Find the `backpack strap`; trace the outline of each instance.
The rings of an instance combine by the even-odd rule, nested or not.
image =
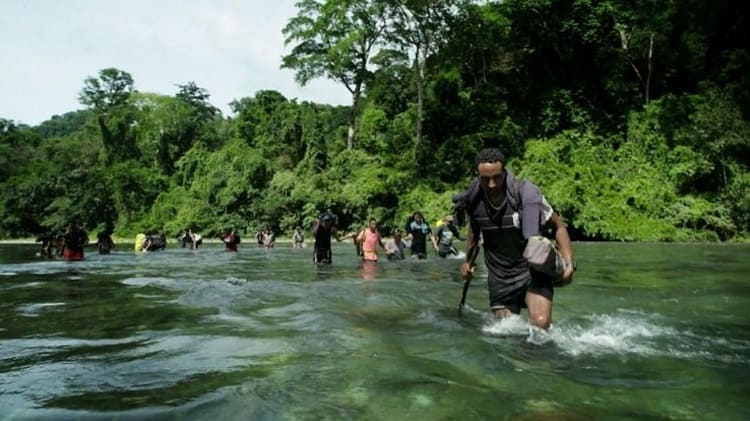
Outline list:
[[[473,213],[474,210],[481,200],[481,189],[478,177],[473,179],[466,191],[462,194],[463,206],[466,212],[469,214]]]
[[[516,199],[516,209],[520,214],[523,210],[523,198],[521,194],[522,183],[523,182],[515,178],[514,183],[514,191]]]

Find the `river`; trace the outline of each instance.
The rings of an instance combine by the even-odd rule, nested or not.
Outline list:
[[[578,243],[574,246],[579,269],[571,286],[555,290],[552,330],[545,336],[530,337],[526,314],[499,321],[488,315],[485,267],[479,265],[462,317],[456,311],[461,292],[458,260],[444,260],[432,255],[425,261],[381,262],[363,267],[350,244],[335,244],[333,265],[314,268],[311,262],[312,248],[294,249],[283,243],[268,251],[243,243],[238,253],[228,253],[214,243],[192,252],[170,243],[166,251],[134,254],[126,244],[109,256],[88,249],[85,261],[70,262],[40,259],[35,246],[0,244],[0,419],[326,419],[505,419],[594,420],[605,419],[750,420],[750,245]]]

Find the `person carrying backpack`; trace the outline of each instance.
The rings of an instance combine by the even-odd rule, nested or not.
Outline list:
[[[500,150],[492,148],[478,152],[475,163],[479,178],[474,180],[466,193],[454,198],[469,219],[467,260],[461,266],[460,270],[465,282],[470,282],[475,267],[473,259],[478,251],[480,236],[484,245],[484,258],[488,273],[488,285],[490,306],[496,317],[506,317],[512,314],[519,314],[522,308],[528,308],[529,322],[537,328],[546,329],[550,326],[554,286],[564,286],[571,282],[575,266],[570,238],[567,229],[560,216],[554,212],[537,186],[527,181],[518,180],[505,166],[505,158]],[[553,230],[564,269],[561,276],[556,279],[532,272],[524,255],[525,246],[530,237],[538,235],[545,227]]]

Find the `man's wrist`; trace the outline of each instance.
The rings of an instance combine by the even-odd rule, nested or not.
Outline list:
[[[574,260],[563,259],[562,262],[564,270],[565,269],[571,268],[575,271],[577,266],[576,263],[576,261]]]

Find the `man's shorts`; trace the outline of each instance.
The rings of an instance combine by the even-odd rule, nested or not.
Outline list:
[[[519,314],[523,308],[527,308],[525,300],[527,291],[543,296],[551,301],[553,298],[554,292],[552,284],[549,279],[539,276],[533,276],[530,275],[510,284],[495,280],[488,280],[488,285],[490,301],[490,306],[492,310],[507,309],[515,314]]]

